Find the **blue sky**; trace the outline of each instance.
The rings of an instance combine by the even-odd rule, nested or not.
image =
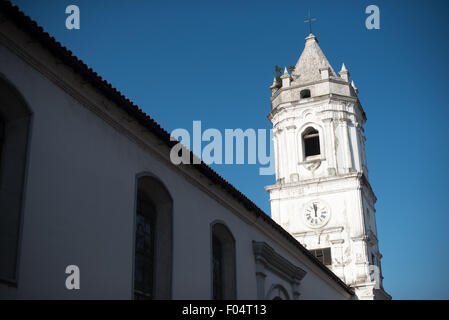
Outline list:
[[[274,65],[294,65],[302,51],[309,27],[303,22],[310,7],[317,20],[312,27],[322,49],[336,71],[345,63],[360,91],[359,97],[368,119],[365,126],[367,141],[366,147],[370,181],[378,199],[376,206],[378,233],[383,260],[384,288],[396,299],[449,299],[449,276],[446,271],[449,261],[448,167],[449,147],[448,136],[449,48],[448,1],[349,1],[232,1],[224,1],[72,0],[13,0],[17,5],[48,32],[156,120],[169,132],[177,128],[192,130],[192,120],[201,120],[204,128],[216,128],[224,132],[225,128],[271,128],[267,118]],[[264,186],[274,183],[274,176],[259,176],[257,165],[214,165],[212,167],[269,214],[269,201]],[[71,4],[79,5],[81,13],[81,30],[65,29],[65,7]],[[365,8],[372,3],[380,7],[380,30],[366,30],[365,25]]]

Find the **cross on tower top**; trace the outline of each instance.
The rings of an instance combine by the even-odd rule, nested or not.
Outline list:
[[[311,35],[312,33],[312,22],[315,21],[316,21],[316,19],[311,17],[311,11],[309,8],[308,13],[308,19],[303,22],[305,23],[309,23],[310,33]]]

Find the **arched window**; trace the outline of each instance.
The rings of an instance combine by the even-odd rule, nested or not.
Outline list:
[[[137,300],[146,299],[171,299],[172,261],[172,212],[173,202],[169,193],[165,187],[157,178],[150,176],[143,176],[138,179],[137,184],[136,216],[135,225],[135,247],[134,270],[134,298]]]
[[[146,198],[144,193],[140,192],[137,199],[136,218],[136,232],[135,255],[135,287],[134,285],[135,298],[140,300],[153,298],[154,256],[154,238],[155,226],[156,210],[154,205],[151,200]]]
[[[15,283],[17,279],[16,269],[19,253],[18,253],[22,208],[27,157],[29,129],[31,114],[24,100],[21,95],[13,85],[0,76],[0,279]]]
[[[212,225],[212,292],[214,300],[229,300],[236,299],[236,272],[235,249],[235,240],[228,228],[221,223],[216,223]]]
[[[224,265],[223,256],[223,247],[220,241],[217,236],[213,235],[212,237],[213,267],[213,298],[217,300],[223,299],[223,263]]]
[[[304,155],[306,157],[318,155],[320,154],[320,144],[319,135],[318,131],[313,128],[309,127],[311,128],[306,129],[303,135]]]
[[[305,89],[301,91],[300,94],[300,98],[302,99],[309,98],[311,97],[311,93],[309,89]]]

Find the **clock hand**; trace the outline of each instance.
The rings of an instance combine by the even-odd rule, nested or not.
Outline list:
[[[317,205],[314,203],[313,205],[315,216],[316,218],[317,216]]]

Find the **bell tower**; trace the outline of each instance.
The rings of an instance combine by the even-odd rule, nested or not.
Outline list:
[[[367,165],[364,147],[365,141],[363,126],[366,120],[366,116],[358,98],[358,90],[350,79],[350,74],[344,64],[337,75],[320,48],[316,37],[311,33],[306,39],[305,47],[291,75],[286,69],[280,78],[281,84],[275,79],[272,86],[271,112],[267,115],[273,126],[273,139],[275,152],[276,184],[265,187],[270,196],[272,218],[292,235],[346,283],[354,289],[359,299],[388,299],[392,298],[383,290],[382,281],[381,260],[382,256],[379,252],[374,204],[376,197],[369,183]]]

